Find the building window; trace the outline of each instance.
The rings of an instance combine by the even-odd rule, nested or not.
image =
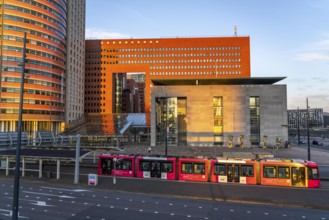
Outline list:
[[[250,141],[252,145],[259,145],[260,137],[260,102],[259,97],[250,97]]]
[[[223,98],[221,97],[213,97],[213,104],[214,130],[214,144],[217,145],[223,145],[223,102],[222,104]]]
[[[187,108],[186,97],[157,97],[156,100],[156,119],[157,143],[164,143],[166,140],[168,144],[186,144],[186,134],[187,130],[186,117],[187,112],[186,111]]]

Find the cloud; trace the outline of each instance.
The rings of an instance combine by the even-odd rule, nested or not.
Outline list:
[[[323,61],[329,61],[329,34],[325,34],[325,37],[326,39],[319,40],[318,42],[312,43],[308,45],[302,50],[296,53],[293,58],[294,60],[306,62]]]
[[[115,39],[132,38],[129,35],[116,32],[107,31],[102,29],[92,28],[88,29],[86,29],[86,39]]]
[[[302,61],[306,62],[321,61],[329,61],[329,54],[325,54],[318,52],[304,52],[306,53],[301,53],[294,56],[294,60]]]

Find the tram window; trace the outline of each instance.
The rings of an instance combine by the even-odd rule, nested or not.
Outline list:
[[[290,176],[289,167],[278,167],[278,177],[281,178],[290,178]]]
[[[205,174],[205,164],[203,163],[194,163],[193,165],[194,169],[194,173],[197,174]]]
[[[162,163],[161,172],[163,172],[172,173],[173,171],[173,163],[171,162],[164,162]]]
[[[118,161],[116,164],[116,169],[119,170],[131,170],[132,165],[132,161],[131,160],[123,159],[125,160]]]
[[[243,165],[241,166],[242,170],[241,176],[251,177],[254,176],[254,171],[253,166],[249,165]]]
[[[140,171],[150,171],[150,166],[148,161],[141,161],[140,164]]]
[[[193,163],[182,163],[182,170],[181,168],[182,171],[180,172],[187,174],[193,173],[192,164]]]
[[[214,174],[216,175],[220,175],[225,176],[226,174],[226,169],[224,164],[215,164],[214,167]]]
[[[264,166],[264,170],[263,175],[265,178],[275,178],[276,176],[276,167],[270,166]]]
[[[317,180],[318,178],[318,169],[316,168],[312,168],[308,167],[308,179]]]

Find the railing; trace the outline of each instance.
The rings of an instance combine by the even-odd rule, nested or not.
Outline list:
[[[5,150],[9,149],[14,148],[17,146],[18,142],[18,133],[16,132],[0,132],[0,149]],[[23,148],[27,148],[25,147],[30,146],[30,140],[28,136],[27,132],[22,132],[21,137],[21,147]]]

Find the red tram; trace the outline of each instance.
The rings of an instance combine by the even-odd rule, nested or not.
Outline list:
[[[303,187],[316,188],[320,187],[320,179],[318,165],[314,162],[310,161],[286,159],[264,159],[260,160],[242,159],[213,159],[162,157],[138,156],[117,155],[105,154],[100,154],[98,164],[98,175],[105,175],[144,178],[159,178],[169,180],[191,181],[221,183],[229,183],[278,186],[295,187]]]
[[[134,177],[135,175],[135,157],[133,156],[121,155],[102,154],[99,156],[98,165],[98,174],[101,175],[109,175],[114,176],[114,175],[118,176],[129,177]]]
[[[179,180],[192,181],[206,182],[208,181],[209,169],[209,160],[205,159],[184,158],[179,158],[178,161],[178,178]]]
[[[158,178],[171,180],[175,180],[176,178],[176,158],[154,157],[142,156],[138,156],[136,159],[136,177],[141,178]]]
[[[229,182],[245,184],[257,184],[256,174],[255,171],[257,163],[256,161],[250,160],[212,160],[211,163],[211,182],[217,182],[224,183]]]

